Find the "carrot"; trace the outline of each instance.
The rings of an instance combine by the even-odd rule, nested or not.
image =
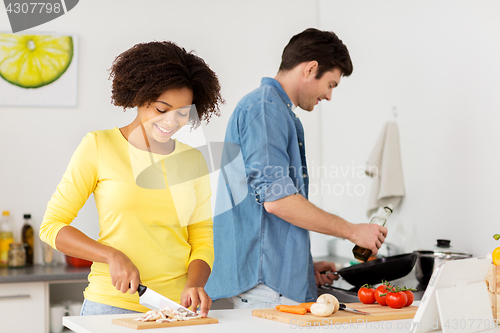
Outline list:
[[[297,305],[279,305],[275,307],[280,311],[290,313],[303,315],[307,313],[307,311],[303,306]]]
[[[316,303],[314,302],[310,302],[306,303],[301,303],[300,306],[304,307],[308,312],[312,312],[310,310],[312,304]]]

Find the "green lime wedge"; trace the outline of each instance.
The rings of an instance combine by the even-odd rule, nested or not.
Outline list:
[[[31,35],[0,34],[0,76],[10,83],[23,88],[38,88],[50,84],[59,78],[67,69],[72,61],[73,53],[73,41],[71,36]]]

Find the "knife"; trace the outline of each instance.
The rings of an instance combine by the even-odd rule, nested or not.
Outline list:
[[[358,310],[346,307],[346,305],[341,303],[340,302],[339,309],[340,310],[348,311],[363,315],[370,315],[370,313],[365,312]]]
[[[192,317],[197,315],[196,313],[188,309],[164,296],[150,289],[143,285],[139,284],[138,291],[140,298],[140,304],[148,308],[155,310],[162,309],[166,307],[181,313],[186,313],[186,317]]]

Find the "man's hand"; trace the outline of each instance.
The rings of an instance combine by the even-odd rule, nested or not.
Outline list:
[[[319,286],[327,284],[330,285],[333,283],[333,280],[337,280],[339,277],[336,275],[331,273],[327,274],[321,274],[321,272],[328,271],[335,272],[336,270],[335,265],[333,262],[321,261],[319,262],[314,262],[314,270],[316,281],[316,285]]]
[[[365,223],[361,224],[353,224],[354,230],[350,239],[349,240],[355,244],[361,247],[371,250],[373,255],[376,255],[381,246],[384,242],[388,232],[387,228],[374,224],[370,224]]]

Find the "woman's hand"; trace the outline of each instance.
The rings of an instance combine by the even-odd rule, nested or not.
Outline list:
[[[200,313],[202,317],[207,317],[209,309],[210,309],[212,302],[211,298],[208,296],[203,287],[199,287],[186,285],[181,295],[181,305],[187,308],[191,307],[192,311],[196,312],[196,310],[200,305]]]
[[[129,258],[125,254],[120,251],[116,250],[111,256],[109,260],[109,269],[112,283],[115,288],[123,293],[128,291],[132,294],[136,292],[140,282],[140,274],[137,268]]]
[[[211,306],[212,301],[205,291],[204,288],[210,274],[211,270],[208,264],[202,260],[196,259],[189,264],[187,274],[187,282],[181,295],[181,304],[185,307],[191,307],[192,312],[196,312],[198,306],[200,306],[200,313],[202,317],[206,317]]]

